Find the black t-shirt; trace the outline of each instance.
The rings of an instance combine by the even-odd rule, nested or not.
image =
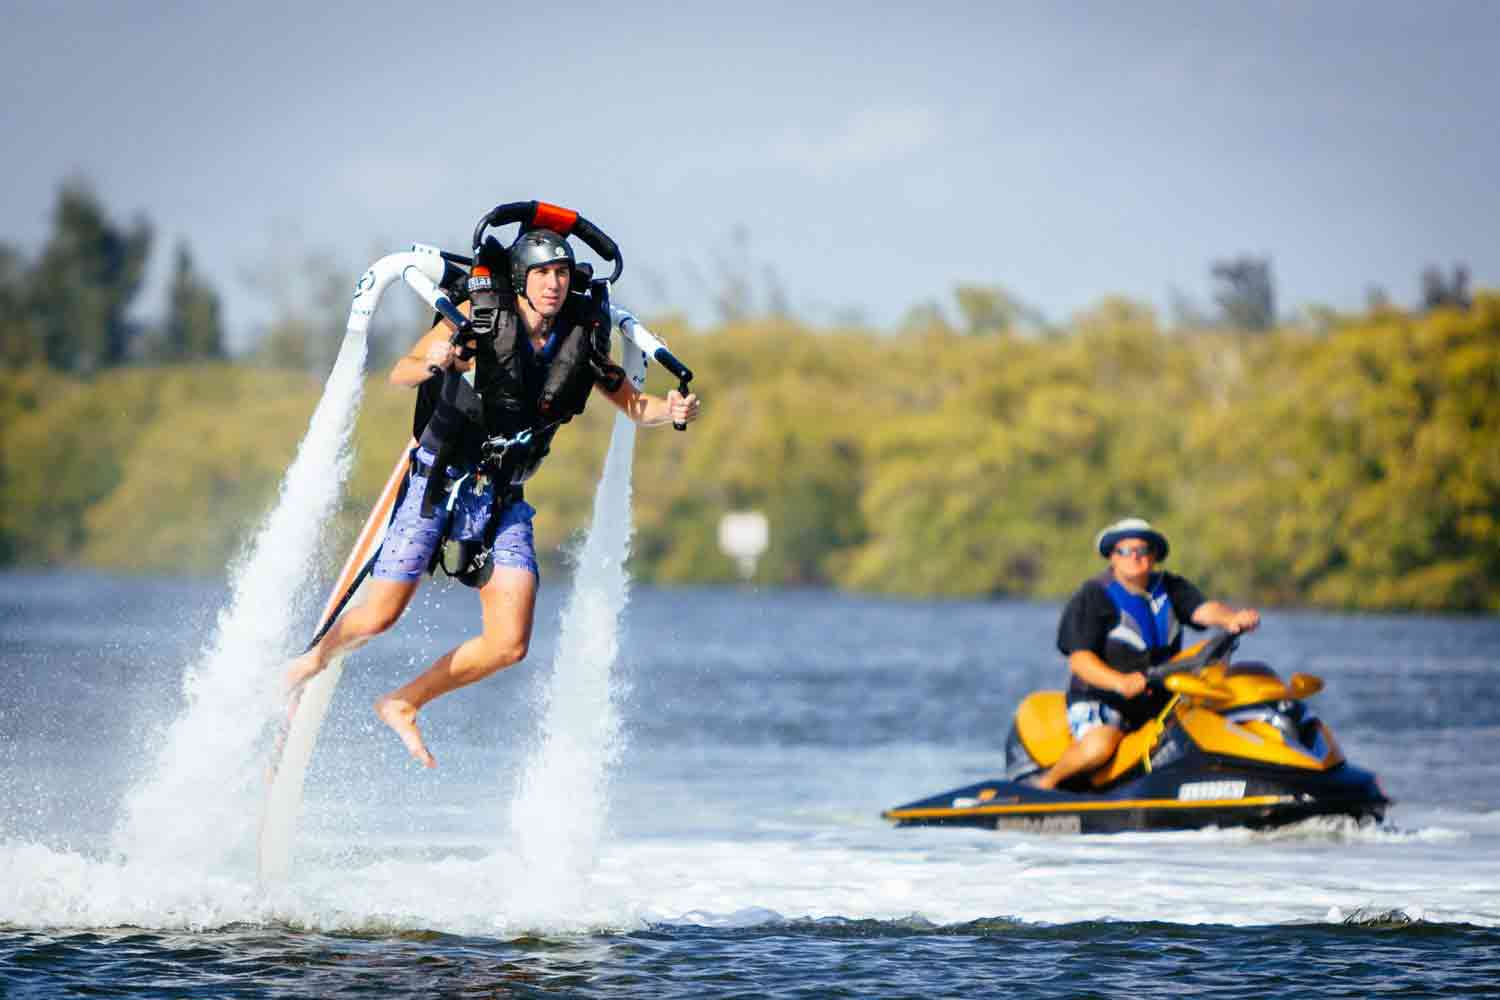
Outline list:
[[[1181,648],[1180,640],[1149,655],[1122,648],[1122,644],[1108,642],[1109,632],[1119,623],[1121,612],[1110,597],[1107,589],[1111,576],[1108,572],[1085,582],[1064,607],[1058,627],[1057,648],[1066,656],[1081,650],[1091,650],[1113,668],[1123,672],[1144,670],[1171,657]],[[1202,628],[1192,623],[1191,616],[1206,599],[1196,586],[1184,578],[1168,572],[1161,572],[1163,585],[1176,617],[1183,626]],[[1090,686],[1076,675],[1071,675],[1067,701],[1088,700],[1103,701],[1124,711],[1123,705],[1130,705],[1129,716],[1139,715],[1138,708],[1149,713],[1145,695],[1128,701],[1114,692]]]

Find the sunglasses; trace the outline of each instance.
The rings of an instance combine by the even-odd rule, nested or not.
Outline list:
[[[1153,556],[1153,550],[1149,545],[1129,546],[1122,545],[1114,548],[1113,554],[1125,558],[1149,558]]]

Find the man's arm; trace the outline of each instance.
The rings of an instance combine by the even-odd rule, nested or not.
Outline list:
[[[451,343],[452,330],[446,323],[439,321],[413,345],[408,352],[396,361],[388,377],[390,384],[405,387],[417,387],[432,376],[432,368],[445,369],[455,365],[464,366],[457,357],[457,351]],[[470,315],[472,306],[468,300],[458,306],[459,311],[466,316]]]
[[[445,369],[455,362],[456,352],[449,340],[450,331],[445,325],[439,324],[417,341],[409,351],[395,362],[388,377],[389,382],[393,385],[405,387],[414,387],[422,384],[432,375],[431,368]]]
[[[1116,692],[1126,698],[1132,698],[1142,693],[1147,685],[1146,675],[1138,672],[1123,672],[1113,669],[1091,650],[1083,649],[1069,654],[1068,663],[1070,671],[1090,686]]]
[[[1139,672],[1114,670],[1100,655],[1105,646],[1109,630],[1119,614],[1102,587],[1093,582],[1084,584],[1067,603],[1060,618],[1058,633],[1058,650],[1068,656],[1068,670],[1089,686],[1117,693],[1128,699],[1140,694],[1146,689],[1146,677]]]
[[[1165,580],[1169,598],[1180,619],[1184,618],[1193,625],[1202,628],[1223,628],[1234,634],[1253,630],[1259,623],[1259,613],[1253,609],[1238,609],[1221,602],[1206,599],[1194,584],[1182,577],[1168,573]]]
[[[684,397],[675,389],[670,391],[665,398],[640,392],[627,378],[612,392],[597,384],[596,389],[636,424],[642,426],[657,426],[667,423],[690,423],[696,420],[699,414],[699,403],[697,395],[691,393]]]
[[[1261,620],[1258,611],[1250,608],[1237,609],[1218,601],[1210,600],[1199,605],[1190,616],[1193,623],[1205,627],[1220,627],[1234,634],[1255,630]]]

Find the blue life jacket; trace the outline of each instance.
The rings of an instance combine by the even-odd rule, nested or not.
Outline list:
[[[1105,589],[1120,613],[1119,621],[1109,633],[1107,643],[1111,646],[1119,642],[1135,654],[1126,653],[1126,659],[1136,659],[1143,653],[1153,665],[1173,656],[1181,647],[1181,627],[1166,590],[1163,573],[1153,573],[1148,580],[1148,591],[1145,595],[1133,593],[1112,577]],[[1108,655],[1105,659],[1113,664],[1116,658]]]

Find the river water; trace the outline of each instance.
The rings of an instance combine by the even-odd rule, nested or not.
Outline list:
[[[121,850],[122,813],[159,763],[164,730],[190,707],[184,684],[219,621],[229,585],[214,581],[14,572],[0,575],[0,652],[7,689],[0,703],[0,996],[234,997],[449,996],[829,997],[1327,996],[1500,996],[1500,619],[1331,615],[1270,609],[1240,654],[1327,680],[1314,703],[1352,760],[1376,771],[1396,804],[1380,828],[1322,821],[1263,835],[1236,830],[1084,837],[889,827],[879,810],[999,773],[1011,708],[1026,691],[1061,685],[1065,670],[1051,646],[1059,607],[1048,603],[899,601],[809,591],[631,590],[608,694],[620,721],[603,780],[578,803],[519,788],[526,763],[539,751],[567,581],[545,580],[532,653],[523,664],[429,706],[422,721],[440,768],[424,772],[370,712],[369,705],[475,626],[478,603],[465,588],[428,585],[397,629],[350,657],[310,770],[292,872],[284,884],[260,885],[255,868],[256,799],[202,824],[211,789],[185,791],[157,835],[213,841],[143,859]],[[570,809],[601,830],[564,893],[517,846],[525,830]]]

